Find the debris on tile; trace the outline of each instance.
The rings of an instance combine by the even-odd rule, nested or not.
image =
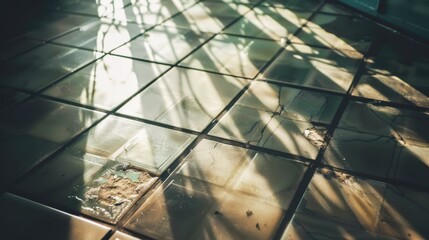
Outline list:
[[[246,213],[247,217],[251,217],[249,216],[253,215],[253,211],[249,210],[247,210]]]
[[[84,213],[110,221],[115,221],[131,204],[135,200],[149,188],[154,182],[157,179],[146,172],[131,168],[129,166],[122,164],[118,164],[105,172],[87,187],[83,191],[82,198],[78,199],[81,203],[81,209]]]
[[[311,142],[312,144],[320,149],[324,147],[325,143],[325,141],[324,140],[327,134],[327,130],[326,127],[320,126],[313,126],[315,127],[308,128],[304,130],[304,134],[305,138]]]

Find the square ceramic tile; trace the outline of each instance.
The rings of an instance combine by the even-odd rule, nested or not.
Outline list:
[[[255,77],[261,68],[280,50],[281,46],[276,42],[265,40],[253,39],[234,36],[222,35],[217,35],[217,36],[204,45],[185,59],[180,65],[188,67],[222,73],[251,78]]]
[[[252,160],[247,162],[243,169],[242,173],[237,175],[233,181],[233,191],[242,193],[268,205],[280,208],[287,209],[303,177],[306,165],[283,158],[261,153],[256,153]]]
[[[209,133],[211,135],[233,140],[258,146],[285,152],[292,154],[314,159],[319,151],[318,147],[308,140],[305,133],[314,127],[311,123],[296,121],[292,121],[280,116],[276,113],[264,111],[237,105],[231,109]]]
[[[261,78],[273,81],[289,83],[299,85],[343,93],[347,91],[350,86],[357,71],[362,55],[355,51],[335,51],[327,49],[294,44],[287,47],[269,66],[263,73]]]
[[[183,165],[178,169],[177,174],[221,187],[227,187],[227,185],[237,173],[243,163],[250,161],[255,156],[256,152],[245,149],[208,140],[202,140],[191,152],[190,154],[186,156]]]
[[[25,35],[28,37],[46,41],[65,33],[73,30],[87,23],[96,19],[95,17],[91,17],[79,15],[59,13],[49,13],[42,18],[37,21],[35,25],[35,28],[30,31]]]
[[[372,134],[389,137],[393,137],[402,144],[407,144],[421,146],[429,146],[429,131],[426,127],[429,121],[429,113],[390,107],[382,106],[374,104],[367,104],[356,102],[350,102],[343,115],[338,126],[341,128],[359,132]]]
[[[36,203],[12,194],[7,193],[0,196],[0,210],[2,213],[0,216],[0,228],[2,238],[11,239],[102,239],[110,230],[110,228],[86,219],[68,214],[64,212]]]
[[[379,222],[376,231],[381,234],[393,237],[399,239],[424,239],[429,235],[429,231],[426,226],[426,223],[429,219],[429,209],[426,203],[429,201],[429,196],[428,192],[416,191],[408,188],[398,187],[392,185],[388,185],[385,193],[383,205],[379,214]]]
[[[113,54],[131,57],[141,59],[163,63],[174,64],[186,56],[211,36],[208,34],[203,34],[189,29],[169,27],[158,27],[147,32],[143,35],[112,52]]]
[[[217,33],[229,25],[235,20],[250,10],[249,6],[242,4],[205,1],[204,2],[200,2],[186,10],[169,20],[164,23],[164,25],[178,27],[183,27],[192,29],[199,32],[208,32]]]
[[[28,197],[46,202],[64,206],[69,199],[77,194],[77,190],[84,186],[89,184],[103,168],[113,165],[103,158],[96,158],[88,154],[76,153],[66,150],[33,171],[16,185],[13,187],[13,191]]]
[[[81,1],[68,0],[59,2],[57,6],[53,7],[53,9],[63,12],[67,12],[81,14],[92,15],[97,17],[101,17],[114,12],[121,11],[122,8],[127,5],[130,4],[130,0],[117,0],[101,1],[85,0]]]
[[[198,71],[179,68],[174,68],[168,72],[151,86],[135,97],[123,107],[119,111],[120,113],[160,122],[179,127],[187,128],[198,131],[202,131],[225,107],[246,84],[246,80]]]
[[[168,69],[168,66],[144,62],[132,59],[107,55],[95,63],[88,66],[64,79],[46,90],[42,94],[71,101],[85,105],[111,110],[126,100]]]
[[[120,217],[131,207],[133,203],[153,185],[157,178],[144,171],[132,168],[122,164],[117,164],[108,168],[87,184],[81,187],[77,192],[77,193],[69,197],[70,199],[66,204],[68,208],[105,221],[113,223],[117,223]]]
[[[292,11],[288,9],[268,7],[257,7],[243,16],[243,17],[225,30],[222,32],[226,33],[242,35],[252,37],[257,37],[275,40],[275,41],[279,41],[282,39],[287,38],[293,34],[304,24],[311,14],[310,12],[304,12]]]
[[[301,10],[312,11],[316,10],[323,2],[322,0],[308,0],[304,1],[300,0],[267,0],[263,2],[263,5],[272,6],[274,7],[285,8],[297,9]]]
[[[3,184],[10,183],[19,175],[25,172],[39,161],[43,159],[68,141],[82,131],[93,124],[97,120],[102,117],[101,113],[37,98],[5,111],[0,121],[1,127],[0,142],[2,146],[1,151],[2,156],[6,156],[1,160],[1,174]]]
[[[301,43],[328,47],[333,49],[359,51],[357,52],[365,53],[374,39],[386,32],[374,23],[359,17],[322,14],[317,14],[308,22],[306,27],[304,27],[298,35],[292,39],[292,42],[297,43]],[[353,28],[353,32],[349,30]]]
[[[130,235],[120,231],[116,231],[109,239],[110,240],[138,240],[141,238],[134,237]]]
[[[189,155],[185,157],[184,162],[176,173],[177,174],[191,179],[191,184],[197,181],[203,182],[206,184],[212,184],[225,189],[230,189],[234,192],[244,194],[251,197],[256,200],[272,206],[287,209],[290,201],[302,178],[305,169],[305,165],[283,158],[261,153],[238,147],[207,140],[203,140],[193,149]],[[182,185],[189,186],[187,183]]]
[[[425,107],[429,107],[429,92],[419,89],[419,87],[414,87],[405,81],[395,76],[389,75],[388,76],[381,74],[372,74],[370,75],[363,75],[360,79],[358,84],[354,90],[353,95],[381,101],[400,103]]]
[[[125,225],[126,228],[130,230],[152,238],[175,239],[189,239],[195,231],[199,224],[206,218],[209,211],[213,205],[215,196],[209,193],[199,191],[191,188],[187,188],[171,183],[164,188],[159,188],[135,213]]]
[[[228,193],[223,198],[206,217],[202,224],[196,229],[196,233],[193,234],[193,239],[210,239],[214,238],[219,239],[272,239],[279,223],[283,216],[283,210],[278,208],[255,201],[245,195],[234,193]]]
[[[395,163],[391,169],[389,176],[392,178],[416,184],[423,185],[429,185],[429,146],[421,146],[408,144],[402,145],[401,143],[396,149],[394,157],[394,163]]]
[[[348,15],[350,16],[354,14],[350,11],[336,4],[329,3],[325,3],[322,8],[321,8],[319,12],[322,13],[336,14],[341,15]]]
[[[141,0],[132,1],[131,4],[122,9],[114,11],[113,13],[108,15],[106,18],[113,19],[117,22],[132,22],[152,26],[160,23],[166,20],[190,6],[196,2],[193,0],[189,1],[183,0],[173,0],[169,1],[157,0],[151,1]]]
[[[426,80],[429,70],[429,49],[425,46],[420,45],[407,39],[400,39],[391,37],[386,40],[375,47],[373,53],[367,58],[367,74],[362,77],[354,93],[354,95],[381,100],[421,106],[428,106],[429,86]]]
[[[263,82],[255,82],[238,101],[237,105],[261,110],[276,113],[283,117],[292,120],[330,124],[342,99],[342,98],[338,96],[315,92],[280,86]]]
[[[385,137],[378,135],[350,131],[337,128],[327,148],[323,157],[323,163],[340,168],[387,178],[389,172],[392,167],[394,151],[396,147],[399,143],[393,138]]]
[[[54,42],[80,48],[84,48],[90,50],[104,52],[108,52],[120,46],[144,31],[145,26],[132,23],[124,24],[116,24],[113,20],[105,19],[101,19],[100,21],[96,21],[83,26],[72,32],[54,40]]]
[[[352,239],[356,238],[369,239],[421,239],[428,234],[425,224],[429,210],[424,203],[429,197],[427,193],[414,191],[410,189],[396,187],[382,183],[358,178],[341,173],[325,171],[321,174],[316,174],[313,179],[290,224],[283,235],[282,239],[300,239],[313,238],[328,239],[339,238]]]
[[[2,84],[32,91],[37,91],[58,79],[93,61],[96,57],[94,53],[87,51],[49,44],[47,44],[42,46],[4,63],[0,72],[1,80]]]
[[[14,56],[31,49],[39,45],[43,45],[41,41],[32,40],[30,39],[22,38],[14,41],[0,46],[0,61],[3,61]]]
[[[0,111],[2,111],[27,98],[30,95],[21,92],[9,89],[0,88]]]
[[[352,234],[356,234],[357,236],[374,238],[374,233],[377,223],[380,209],[383,203],[383,198],[385,187],[384,183],[363,180],[346,174],[324,170],[324,171],[315,174],[291,222],[283,235],[283,239],[303,239],[310,236],[314,237],[339,238],[346,238]]]
[[[135,121],[117,117],[110,116],[89,131],[86,135],[81,137],[71,148],[75,149],[78,151],[130,164],[136,167],[142,168],[154,174],[159,175],[169,167],[169,166],[195,138],[195,136],[188,134],[150,125]]]

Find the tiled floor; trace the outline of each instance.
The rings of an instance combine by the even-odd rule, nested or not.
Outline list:
[[[393,32],[340,6],[320,0],[181,0],[79,1],[65,0],[56,5],[25,34],[0,46],[0,239],[289,239],[429,239],[429,48],[408,37]]]

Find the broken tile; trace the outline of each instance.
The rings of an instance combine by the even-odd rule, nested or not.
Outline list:
[[[74,31],[54,40],[55,43],[58,43],[90,50],[104,52],[108,52],[124,44],[144,31],[145,26],[132,23],[124,24],[117,24],[111,20],[107,19],[101,19],[100,21],[96,21],[85,25]]]
[[[224,108],[247,83],[245,80],[241,79],[198,71],[179,68],[174,68],[168,72],[147,89],[135,97],[123,107],[119,111],[120,113],[164,123],[197,131],[202,131]]]
[[[217,33],[219,32],[230,24],[236,19],[250,10],[249,6],[243,4],[229,3],[207,1],[203,1],[198,3],[179,14],[175,16],[171,19],[165,22],[164,25],[169,26],[189,28],[195,31],[202,32],[206,32]]]
[[[253,37],[259,37],[279,41],[283,38],[287,38],[296,32],[311,14],[310,12],[299,12],[281,8],[265,7],[257,7],[245,15],[239,20],[222,32]]]
[[[75,149],[82,152],[130,164],[136,167],[142,168],[154,174],[159,175],[169,167],[169,166],[195,138],[195,136],[188,134],[147,124],[114,116],[110,116],[89,131],[87,135],[82,136],[71,148]]]
[[[0,75],[2,78],[1,82],[6,85],[13,87],[20,88],[32,91],[37,91],[64,76],[95,60],[96,56],[92,52],[65,47],[49,44],[44,45],[2,64]]]
[[[153,185],[157,178],[144,171],[134,169],[122,164],[115,164],[100,174],[88,184],[79,189],[79,191],[73,196],[69,196],[70,200],[67,204],[69,208],[76,210],[99,219],[113,223],[117,223],[120,217],[131,207],[133,203]]]
[[[168,69],[168,66],[150,63],[119,57],[107,55],[95,63],[88,66],[66,78],[43,92],[46,95],[100,108],[111,110],[126,100],[132,95],[138,91]]]
[[[393,138],[385,137],[378,135],[368,134],[339,129],[336,129],[330,142],[326,149],[323,159],[323,163],[336,167],[357,172],[383,177],[387,177],[392,165],[394,152],[398,142]]]
[[[188,67],[211,71],[245,77],[252,78],[256,76],[259,71],[280,49],[280,45],[277,43],[272,41],[246,38],[226,35],[218,35],[212,39],[185,59],[180,65]]]
[[[2,180],[2,184],[9,184],[22,174],[49,155],[76,135],[81,132],[103,116],[101,113],[37,98],[35,98],[26,103],[10,109],[4,112],[4,116],[0,119],[1,129],[0,127],[1,137],[0,142],[2,146],[1,151],[2,156],[5,156],[0,163]]]
[[[210,35],[197,32],[189,29],[181,28],[176,28],[160,26],[149,31],[143,35],[112,52],[113,54],[141,59],[163,63],[174,64],[186,56],[194,49],[201,45],[206,40],[210,37]]]
[[[289,83],[299,85],[343,93],[348,90],[358,69],[359,63],[362,55],[355,51],[335,51],[327,49],[294,44],[287,47],[269,66],[263,73],[261,78],[273,81]]]
[[[0,216],[0,226],[1,236],[8,239],[92,239],[102,239],[110,230],[110,228],[86,219],[72,215],[25,199],[9,193],[5,193],[0,198],[0,210],[2,213]]]

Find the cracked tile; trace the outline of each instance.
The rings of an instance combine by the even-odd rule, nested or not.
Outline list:
[[[259,37],[279,41],[284,38],[287,38],[297,31],[307,20],[311,14],[310,12],[299,12],[281,8],[265,7],[258,7],[244,15],[244,17],[239,20],[222,32],[253,37]]]
[[[315,92],[280,86],[263,82],[255,82],[238,101],[237,105],[269,112],[277,113],[279,115],[290,120],[330,124],[337,110],[342,98],[338,96]]]
[[[174,68],[168,72],[147,89],[135,97],[123,107],[119,111],[120,113],[164,123],[197,131],[202,131],[224,108],[247,83],[246,81],[241,79],[198,71],[179,68]]]
[[[338,126],[341,128],[353,131],[378,135],[388,137],[393,137],[402,144],[408,144],[427,147],[429,145],[428,130],[423,126],[427,126],[429,119],[429,114],[426,112],[421,112],[384,106],[380,106],[375,104],[368,104],[356,102],[350,102],[343,115]]]
[[[95,60],[96,56],[92,52],[70,48],[49,44],[44,45],[2,64],[0,74],[2,78],[1,82],[8,86],[25,89],[32,91],[37,91],[48,85],[56,80],[69,74],[88,63]]]
[[[189,28],[195,31],[202,32],[206,32],[217,33],[233,22],[236,19],[250,10],[249,6],[243,4],[229,3],[218,2],[204,1],[205,2],[200,2],[179,14],[170,19],[163,24],[167,26],[182,27]]]
[[[86,128],[90,126],[96,121],[104,115],[101,113],[37,98],[35,98],[26,103],[10,109],[4,112],[4,116],[0,119],[1,125],[1,137],[0,141],[2,146],[1,151],[2,156],[7,156],[0,162],[1,168],[2,183],[7,184],[16,179],[16,177],[25,172]]]
[[[174,64],[176,63],[202,44],[206,40],[211,36],[208,34],[203,34],[189,29],[166,27],[162,26],[153,29],[147,32],[143,35],[121,47],[113,51],[112,53],[118,55],[131,57],[151,61],[170,64]]]
[[[339,129],[336,129],[323,157],[323,163],[336,167],[382,177],[387,177],[393,162],[393,155],[396,147],[399,143],[393,138],[385,137],[377,135],[362,133]]]
[[[278,43],[266,40],[253,39],[226,35],[218,35],[212,39],[185,59],[180,65],[193,68],[211,71],[238,76],[251,78],[255,77],[261,68],[280,50],[280,46]]]
[[[278,82],[282,82],[305,86],[320,89],[344,93],[348,90],[357,71],[362,55],[355,51],[335,51],[327,49],[306,46],[294,44],[287,47],[268,67],[263,73],[260,78]]]
[[[119,57],[107,55],[95,63],[88,66],[80,70],[44,91],[42,94],[71,101],[85,105],[111,110],[129,98],[133,94],[137,92],[169,68],[168,66],[150,63]]]

